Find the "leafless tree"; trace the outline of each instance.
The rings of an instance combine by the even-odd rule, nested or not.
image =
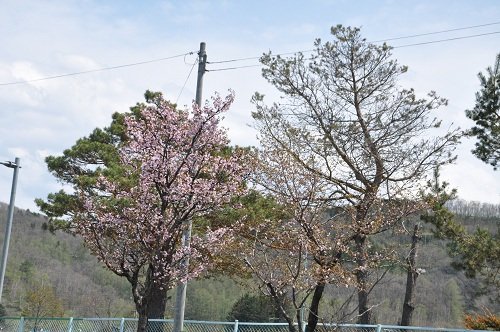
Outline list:
[[[349,238],[354,253],[352,257],[358,290],[358,314],[360,323],[371,323],[371,308],[368,296],[370,288],[369,271],[382,259],[380,254],[370,249],[369,237],[391,228],[405,217],[421,208],[416,199],[418,187],[427,174],[437,165],[445,164],[454,160],[453,151],[459,137],[458,129],[450,129],[441,135],[432,131],[441,125],[431,112],[446,105],[447,101],[439,97],[433,92],[429,93],[427,99],[418,98],[412,89],[404,89],[397,85],[398,78],[407,71],[407,67],[401,66],[391,58],[391,49],[386,45],[373,45],[362,38],[359,29],[337,26],[331,29],[334,41],[324,43],[318,39],[315,43],[316,51],[308,59],[301,52],[290,58],[275,57],[270,53],[262,57],[261,61],[264,65],[263,76],[281,92],[282,96],[279,103],[265,105],[263,95],[256,93],[253,100],[257,108],[253,115],[261,140],[265,140],[267,145],[289,156],[307,173],[325,182],[320,195],[315,199],[329,202],[331,210],[342,211],[344,225],[341,236]]]

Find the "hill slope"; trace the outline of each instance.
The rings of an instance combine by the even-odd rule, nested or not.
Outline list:
[[[27,294],[41,283],[52,287],[64,310],[65,316],[84,317],[133,317],[135,312],[128,283],[105,269],[88,252],[79,239],[61,232],[54,234],[44,230],[45,217],[27,211],[16,209],[12,231],[3,300],[8,315],[19,316],[27,305]],[[427,229],[423,239],[417,264],[426,271],[417,281],[417,305],[414,317],[414,325],[445,326],[462,326],[462,312],[477,309],[484,305],[494,312],[500,312],[499,299],[489,299],[487,294],[478,294],[478,281],[468,279],[451,267],[444,242],[434,239]],[[189,284],[186,312],[186,319],[210,320],[225,320],[234,303],[244,294],[251,291],[226,277],[215,279],[205,279],[193,281]],[[372,297],[377,323],[396,324],[400,318],[406,277],[404,271],[391,271],[375,289]],[[336,319],[339,307],[354,290],[329,286],[321,307],[321,317]],[[482,212],[465,213],[463,204],[458,206],[465,215],[460,218],[469,229],[479,226],[496,231],[500,223],[500,212],[486,215],[471,216]],[[7,205],[0,202],[0,240],[2,244],[7,214]],[[391,240],[410,246],[408,237],[391,234]],[[172,317],[175,293],[171,291],[166,317]],[[352,309],[352,305],[344,308],[345,313]]]

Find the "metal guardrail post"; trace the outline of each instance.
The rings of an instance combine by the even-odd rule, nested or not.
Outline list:
[[[233,332],[238,332],[238,320],[235,320],[234,323],[234,327]]]
[[[300,328],[301,328],[301,332],[305,332],[306,325],[305,322],[305,306],[301,306],[299,310],[300,310],[299,312],[301,325]]]
[[[382,325],[380,324],[378,324],[376,330],[376,332],[381,332],[382,330]]]
[[[24,330],[24,317],[20,317],[19,325],[18,328],[18,332],[23,332]]]
[[[125,319],[126,318],[121,318],[119,332],[123,332],[124,331]]]
[[[73,317],[70,317],[68,325],[68,332],[72,332],[73,326]]]

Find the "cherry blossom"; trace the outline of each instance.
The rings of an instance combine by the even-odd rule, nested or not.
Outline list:
[[[235,95],[231,93],[226,97],[213,96],[211,105],[207,102],[202,108],[194,104],[191,111],[177,109],[159,95],[150,104],[142,106],[139,114],[130,115],[125,119],[128,140],[119,150],[121,161],[125,170],[121,182],[109,176],[98,179],[102,194],[97,197],[82,191],[80,194],[85,203],[85,210],[75,217],[75,230],[84,240],[87,246],[107,268],[130,282],[140,319],[138,331],[145,325],[149,298],[153,289],[169,289],[179,282],[195,277],[205,270],[210,264],[208,252],[216,252],[226,231],[222,229],[197,232],[193,235],[190,248],[181,246],[181,238],[184,230],[193,219],[214,211],[231,200],[233,196],[243,191],[243,177],[246,171],[241,162],[242,154],[239,150],[228,151],[229,142],[226,131],[220,124],[223,112],[228,111]],[[187,275],[180,266],[182,261],[189,256],[191,263]]]

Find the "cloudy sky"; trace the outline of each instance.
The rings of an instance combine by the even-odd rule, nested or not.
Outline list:
[[[397,0],[363,1],[336,0],[286,1],[188,1],[6,0],[0,0],[0,161],[13,161],[16,156],[21,158],[22,167],[20,171],[16,206],[36,210],[33,200],[61,188],[45,168],[44,159],[47,155],[59,154],[93,129],[108,125],[114,111],[123,112],[142,99],[145,89],[161,91],[170,99],[186,106],[194,99],[196,80],[196,67],[189,78],[200,42],[206,41],[208,60],[212,62],[260,56],[263,52],[284,53],[311,49],[315,38],[329,39],[329,27],[339,24],[361,27],[363,35],[370,41],[425,34],[419,37],[390,40],[395,58],[401,63],[409,66],[409,72],[399,84],[412,88],[422,95],[433,89],[449,100],[449,106],[441,110],[438,116],[465,129],[473,124],[464,117],[464,110],[473,106],[475,93],[479,86],[476,74],[492,64],[500,48],[500,6],[497,0],[458,1],[401,1]],[[251,95],[256,91],[267,94],[269,102],[278,95],[261,77],[257,59],[210,64],[204,82],[204,97],[208,98],[216,91],[224,94],[229,89],[236,91],[236,101],[224,121],[233,143],[241,145],[256,144],[255,131],[250,127]],[[444,176],[464,199],[500,203],[500,174],[471,155],[472,141],[464,141],[458,152],[457,163],[444,169]],[[8,203],[13,170],[0,166],[0,201]],[[10,83],[138,63],[147,63],[85,74],[18,84]],[[481,36],[424,44],[432,41],[475,36]],[[233,67],[241,68],[216,71]],[[446,30],[454,31],[430,34]]]

